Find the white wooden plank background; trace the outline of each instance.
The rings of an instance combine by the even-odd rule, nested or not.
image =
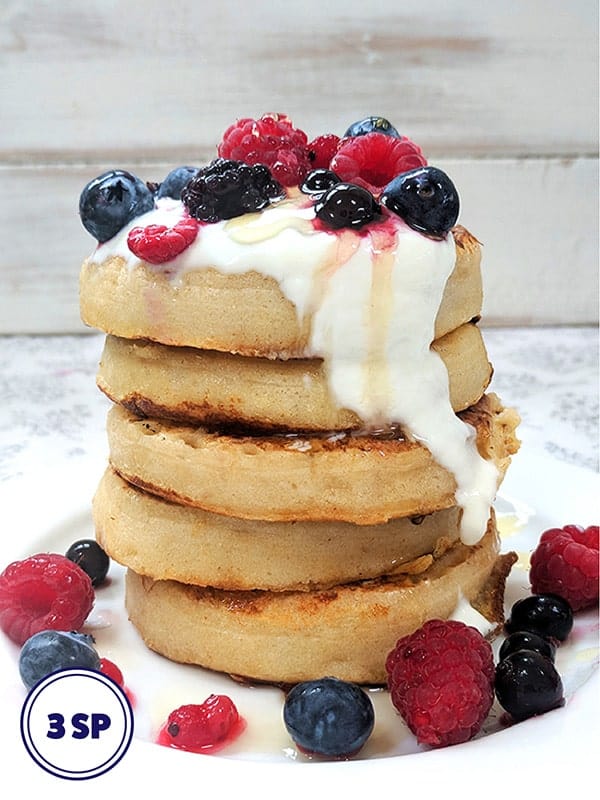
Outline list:
[[[592,0],[481,0],[377,0],[306,0],[289,4],[273,0],[165,3],[155,0],[1,0],[0,13],[0,333],[82,331],[77,308],[77,272],[92,243],[76,218],[78,194],[87,180],[112,166],[128,167],[144,178],[160,179],[172,165],[209,161],[224,129],[238,116],[257,116],[268,110],[286,111],[310,136],[326,131],[343,132],[348,123],[370,113],[384,114],[422,146],[431,162],[448,169],[462,196],[462,220],[485,245],[486,319],[491,324],[594,323],[598,318],[597,4]]]

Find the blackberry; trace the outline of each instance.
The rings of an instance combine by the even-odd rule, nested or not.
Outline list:
[[[363,135],[374,132],[382,133],[391,137],[400,138],[400,135],[394,126],[386,119],[382,117],[373,116],[369,116],[350,125],[344,134],[344,137],[353,137]]]
[[[450,179],[442,170],[429,166],[423,166],[400,174],[387,184],[381,197],[381,203],[404,220],[410,227],[418,231],[435,236],[443,236],[453,227],[457,220],[460,206],[458,192]]]
[[[132,174],[123,170],[111,170],[90,181],[81,192],[79,203],[79,211],[82,224],[91,235],[100,243],[106,242],[114,236],[130,221],[154,208],[154,196],[148,185]]]
[[[333,677],[326,677],[321,679],[301,683],[294,686],[288,694],[284,703],[283,716],[285,727],[293,740],[302,751],[312,753],[333,757],[347,757],[360,750],[369,737],[374,727],[374,710],[370,698],[359,686]]]
[[[321,194],[342,181],[335,173],[328,169],[320,168],[310,172],[305,179],[300,188],[303,193],[308,194]]]
[[[211,223],[232,218],[263,209],[276,199],[281,199],[285,193],[280,183],[273,178],[268,168],[261,164],[251,166],[239,161],[217,158],[206,167],[199,170],[182,191],[181,199],[192,217],[198,220]]]
[[[79,565],[84,572],[90,577],[94,587],[99,586],[105,579],[108,572],[110,562],[109,558],[105,552],[95,540],[91,539],[84,539],[74,542],[64,555],[70,560]]]
[[[157,198],[169,197],[177,200],[181,198],[181,193],[183,189],[187,184],[198,172],[198,168],[190,166],[181,166],[172,170],[159,185],[156,194]]]
[[[315,204],[315,212],[317,217],[329,227],[335,229],[347,228],[358,229],[371,222],[379,216],[380,209],[372,194],[366,189],[354,184],[341,182],[334,185],[321,196]]]
[[[523,649],[510,654],[497,665],[495,673],[495,694],[501,706],[517,721],[549,711],[562,705],[564,701],[562,681],[554,665],[549,659],[537,652]]]

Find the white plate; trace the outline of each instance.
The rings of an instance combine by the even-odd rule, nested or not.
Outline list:
[[[100,654],[116,661],[125,673],[126,683],[136,697],[136,734],[131,747],[118,767],[84,787],[87,794],[143,775],[144,784],[171,793],[191,780],[218,781],[225,787],[241,786],[245,796],[269,797],[324,796],[328,788],[345,797],[362,796],[376,782],[399,788],[416,779],[424,790],[447,786],[468,771],[470,779],[462,795],[480,792],[475,779],[499,771],[509,783],[518,775],[521,790],[530,779],[532,787],[555,786],[572,774],[574,758],[579,776],[596,773],[591,754],[598,745],[598,616],[596,610],[577,615],[572,637],[558,650],[557,665],[565,684],[566,706],[509,728],[502,724],[502,710],[495,706],[480,736],[466,744],[434,751],[419,747],[391,707],[386,691],[371,692],[376,712],[376,726],[370,741],[355,760],[344,762],[311,761],[298,757],[281,721],[282,692],[274,688],[239,686],[228,678],[198,668],[176,665],[148,651],[128,622],[122,604],[123,570],[113,563],[109,585],[98,589],[95,609],[85,629],[94,634]],[[515,550],[520,557],[507,583],[507,606],[528,593],[527,559],[542,530],[559,524],[598,524],[600,485],[597,474],[522,451],[511,466],[496,503],[505,550]],[[73,540],[94,535],[88,507],[99,475],[97,467],[86,472],[65,469],[54,475],[31,474],[0,487],[5,528],[0,541],[0,570],[11,561],[42,551],[64,552]],[[219,755],[196,755],[154,745],[154,735],[171,710],[183,703],[201,702],[212,692],[228,693],[248,721],[244,734]],[[17,665],[18,649],[0,635],[0,701],[4,717],[0,730],[0,750],[4,764],[47,792],[64,793],[72,784],[47,775],[31,761],[19,738],[19,714],[27,693],[19,680]]]

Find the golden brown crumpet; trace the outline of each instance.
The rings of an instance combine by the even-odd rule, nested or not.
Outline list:
[[[249,271],[242,274],[225,274],[209,267],[187,271],[175,278],[140,262],[131,268],[121,256],[111,256],[98,264],[90,258],[84,262],[80,274],[80,309],[83,323],[112,335],[129,339],[147,339],[165,344],[273,358],[301,357],[306,354],[311,324],[310,316],[300,319],[292,302],[285,297],[277,281],[256,271]],[[481,315],[482,291],[479,242],[465,229],[458,225],[453,231],[456,247],[456,265],[446,284],[435,327],[436,339]]]
[[[364,684],[381,684],[385,682],[385,658],[400,637],[413,631],[428,619],[450,617],[462,596],[477,607],[480,597],[502,597],[506,577],[516,557],[513,553],[498,556],[499,545],[493,517],[483,538],[474,548],[457,543],[422,574],[346,585],[322,591],[306,592],[230,592],[186,585],[173,581],[153,581],[128,570],[126,582],[126,604],[131,620],[149,647],[172,660],[193,664],[258,680],[281,683],[293,683],[329,675]],[[502,623],[502,616],[491,620],[493,629]]]
[[[408,439],[335,433],[331,435],[228,435],[174,422],[140,418],[115,404],[109,411],[107,425],[111,465],[122,477],[138,486],[167,499],[221,514],[244,518],[277,521],[308,520],[335,520],[367,525],[383,523],[393,518],[425,514],[455,505],[456,484],[453,476],[436,462],[425,447]],[[476,431],[478,448],[482,457],[495,463],[501,479],[519,445],[514,432],[519,419],[514,411],[503,407],[495,394],[488,394],[461,415]]]
[[[317,430],[347,430],[360,428],[364,425],[357,414],[337,406],[329,388],[325,366],[321,359],[300,359],[280,360],[250,357],[108,336],[106,340],[97,377],[98,386],[109,398],[141,416],[164,418],[199,424],[238,424],[266,429]],[[488,386],[492,371],[478,325],[468,323],[438,339],[432,346],[445,363],[448,372],[451,404],[455,411],[461,411],[477,402]]]
[[[396,519],[379,526],[360,526],[342,522],[271,522],[236,519],[169,502],[138,489],[109,469],[102,478],[94,498],[93,511],[97,540],[110,557],[141,575],[230,590],[307,590],[394,574],[415,574],[428,568],[434,559],[458,539],[460,514],[457,507],[420,517]]]

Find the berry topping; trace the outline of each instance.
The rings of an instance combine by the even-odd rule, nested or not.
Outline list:
[[[132,253],[148,263],[156,265],[171,261],[187,249],[194,241],[198,233],[199,226],[197,221],[190,216],[186,215],[171,227],[155,224],[144,227],[136,227],[130,230],[127,240],[128,246]]]
[[[329,165],[330,169],[340,176],[341,180],[358,184],[368,189],[376,196],[397,176],[415,168],[423,166],[427,163],[420,148],[406,137],[397,138],[378,132],[374,132],[343,140]]]
[[[347,228],[358,229],[377,218],[380,210],[373,196],[363,187],[347,183],[336,183],[325,194],[319,197],[315,204],[315,215],[328,227],[334,229]]]
[[[420,743],[436,747],[466,742],[479,731],[492,705],[493,697],[494,664],[491,646],[476,629],[458,621],[430,620],[412,634],[400,639],[385,661],[392,702]]]
[[[100,243],[106,242],[114,236],[130,221],[154,208],[154,195],[147,185],[129,172],[121,170],[112,170],[101,175],[87,184],[80,195],[79,206],[80,217],[83,225],[90,234]]]
[[[307,137],[304,132],[294,127],[291,121],[285,114],[266,114],[257,120],[248,118],[240,119],[226,130],[218,147],[218,154],[221,158],[244,162],[249,165],[263,164],[267,166],[275,179],[283,186],[298,186],[312,167],[307,144]]]
[[[274,200],[282,198],[284,194],[283,188],[272,176],[267,167],[261,164],[250,166],[241,162],[219,158],[214,160],[209,166],[199,170],[198,174],[189,182],[182,192],[182,200],[193,218],[211,223],[240,216],[247,213],[258,211],[267,206]]]
[[[560,676],[551,660],[537,652],[529,650],[520,650],[510,654],[497,664],[495,679],[495,693],[499,703],[516,721],[547,712],[563,704],[563,688]]]
[[[510,618],[506,622],[505,627],[508,633],[519,631],[531,631],[547,638],[564,641],[572,630],[573,618],[572,610],[567,601],[557,595],[549,594],[539,594],[526,597],[518,601],[512,606]]]
[[[75,542],[70,546],[65,554],[68,559],[72,561],[83,569],[90,578],[94,587],[98,586],[104,582],[110,565],[109,557],[96,541],[92,539],[83,539]]]
[[[401,138],[395,127],[386,119],[382,117],[373,116],[369,116],[350,125],[344,134],[344,138],[349,137],[354,137],[363,135],[374,132],[380,133],[397,138]]]
[[[212,694],[201,704],[194,704],[184,705],[171,712],[168,718],[166,726],[166,743],[178,748],[196,751],[213,747],[221,743],[228,738],[239,720],[239,715],[236,707],[232,700],[225,695],[216,695]]]
[[[340,178],[334,173],[328,169],[320,168],[314,170],[308,174],[306,178],[300,187],[302,192],[308,194],[321,194],[340,182]]]
[[[180,166],[169,172],[165,179],[159,186],[156,193],[157,198],[169,197],[177,200],[181,198],[181,193],[186,184],[197,174],[199,168],[190,166]]]
[[[499,652],[499,660],[502,660],[510,654],[519,650],[529,650],[537,652],[554,662],[556,650],[555,644],[550,640],[530,631],[516,631],[508,636],[501,645]]]
[[[334,134],[324,134],[313,139],[308,145],[308,151],[312,169],[324,169],[328,168],[331,161],[337,151],[341,138]]]
[[[412,229],[436,236],[444,236],[455,224],[459,215],[460,205],[458,192],[450,179],[442,170],[429,166],[411,170],[394,178],[385,188],[381,197],[381,203],[404,220]]]
[[[63,555],[40,553],[10,564],[0,576],[0,627],[11,640],[20,645],[37,632],[48,629],[59,630],[77,630],[83,625],[92,608],[94,601],[94,592],[91,579],[79,566]]]
[[[530,579],[532,591],[538,594],[553,593],[567,600],[574,612],[597,604],[599,596],[599,526],[582,527],[575,525],[567,525],[561,528],[548,529],[541,536],[537,547],[531,555]]]
[[[283,710],[283,718],[286,729],[300,750],[306,753],[341,758],[350,756],[358,752],[369,738],[374,726],[374,710],[370,697],[358,686],[330,676],[321,679],[304,682],[293,687],[286,697]]]
[[[19,670],[22,681],[28,689],[48,675],[58,670],[78,667],[96,670],[100,670],[100,659],[93,645],[93,639],[90,635],[72,632],[53,630],[43,630],[28,638],[21,649],[19,657]]]

